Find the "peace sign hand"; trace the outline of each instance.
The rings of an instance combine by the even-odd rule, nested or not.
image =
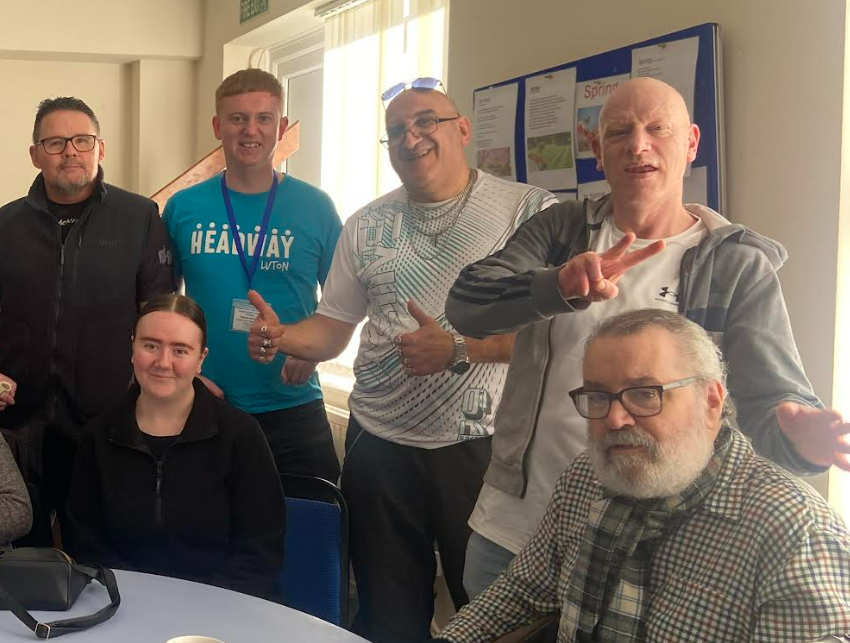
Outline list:
[[[559,274],[559,289],[565,300],[577,298],[583,298],[593,302],[614,299],[618,294],[617,282],[628,270],[665,249],[665,240],[657,240],[643,249],[627,252],[628,248],[633,244],[636,236],[632,233],[627,233],[619,242],[603,253],[586,252],[573,258],[561,267]]]

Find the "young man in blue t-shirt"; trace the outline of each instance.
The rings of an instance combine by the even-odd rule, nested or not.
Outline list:
[[[266,435],[280,472],[318,476],[336,482],[339,470],[314,363],[280,355],[261,363],[251,361],[247,348],[248,329],[257,312],[247,300],[248,289],[259,290],[283,320],[294,322],[311,315],[317,307],[317,284],[323,286],[342,225],[332,202],[322,190],[273,169],[274,151],[289,122],[282,115],[283,89],[276,77],[258,69],[241,70],[225,79],[216,91],[216,113],[212,123],[216,138],[222,142],[227,171],[172,196],[163,215],[172,241],[178,274],[184,279],[187,293],[203,307],[208,321],[210,353],[200,377],[212,391],[257,418]]]

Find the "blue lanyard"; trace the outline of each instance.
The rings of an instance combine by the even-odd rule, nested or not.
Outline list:
[[[220,182],[222,194],[235,246],[248,282],[248,289],[251,289],[253,278],[256,272],[263,247],[275,199],[278,183],[277,175],[273,170],[273,182],[267,200],[259,234],[252,257],[250,271],[247,263],[244,250],[237,226],[229,193],[226,183],[226,171],[222,173]]]

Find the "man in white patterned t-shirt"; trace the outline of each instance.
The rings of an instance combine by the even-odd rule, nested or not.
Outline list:
[[[494,413],[500,399],[513,343],[513,335],[477,340],[459,336],[445,320],[444,305],[449,289],[463,266],[500,249],[522,221],[557,200],[545,190],[506,181],[467,167],[462,149],[471,139],[471,126],[447,95],[436,90],[415,88],[416,83],[391,100],[386,113],[387,134],[384,140],[403,186],[365,206],[346,221],[316,315],[291,326],[281,326],[272,312],[256,294],[250,294],[261,314],[252,330],[250,345],[254,358],[265,361],[277,351],[315,361],[327,360],[342,352],[358,323],[366,319],[354,368],[356,380],[349,401],[351,413],[341,485],[350,509],[350,547],[360,603],[354,630],[374,643],[426,640],[432,615],[436,541],[447,583],[457,608],[468,601],[461,582],[470,516],[488,463]]]

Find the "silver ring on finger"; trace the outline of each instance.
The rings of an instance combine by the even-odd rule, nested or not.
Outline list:
[[[262,347],[266,348],[270,348],[272,343],[270,339],[266,337],[266,338],[263,339],[262,343]]]
[[[260,364],[266,364],[268,361],[268,359],[264,356],[261,355],[258,360]]]
[[[267,325],[263,325],[260,330],[260,333],[264,336],[266,336],[268,330],[268,326]]]
[[[266,355],[267,351],[266,347],[265,346],[261,346],[259,350],[261,354],[262,355]]]

